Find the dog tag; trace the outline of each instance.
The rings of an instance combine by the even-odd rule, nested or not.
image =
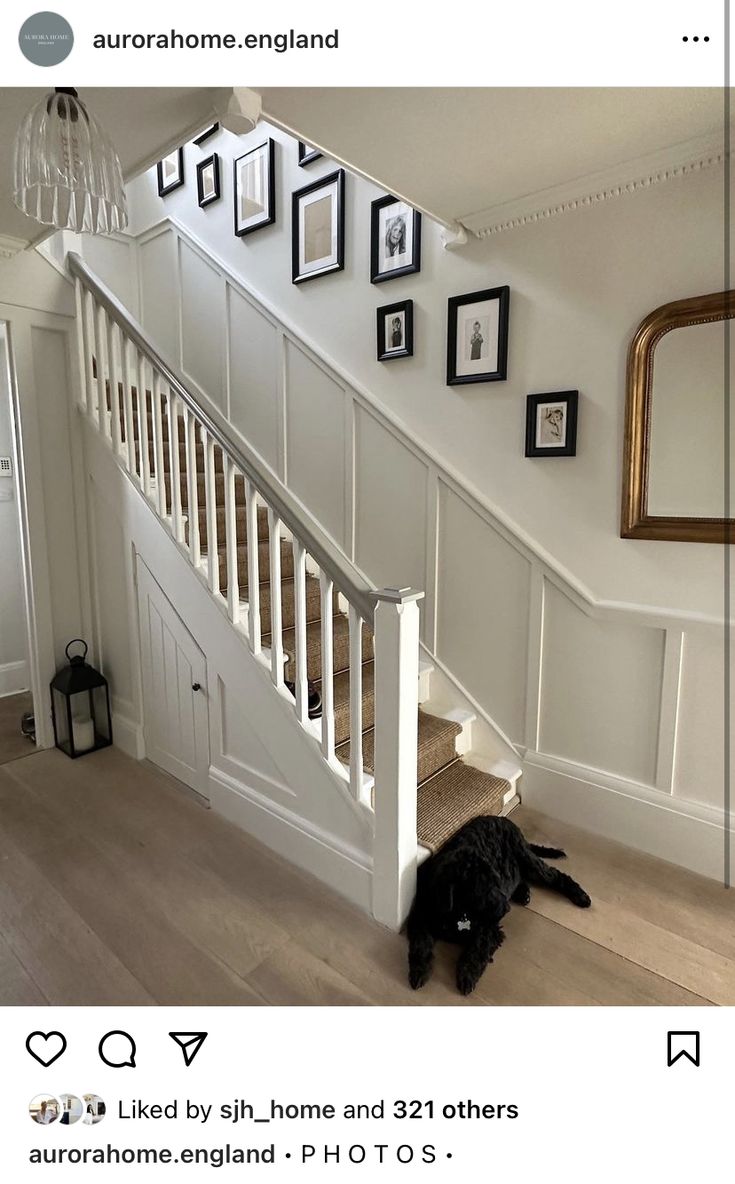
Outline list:
[[[458,931],[471,931],[471,921],[465,916],[457,922],[457,927]]]

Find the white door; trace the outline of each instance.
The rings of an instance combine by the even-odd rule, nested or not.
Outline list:
[[[145,743],[147,758],[203,796],[208,799],[209,740],[206,665],[204,656],[147,567],[138,555],[137,568]]]

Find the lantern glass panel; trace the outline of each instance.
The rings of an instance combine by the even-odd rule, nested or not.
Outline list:
[[[92,692],[86,690],[69,695],[69,701],[74,751],[75,755],[79,755],[90,750],[95,747],[95,725],[93,713],[93,707]]]
[[[55,688],[51,691],[53,696],[54,719],[57,745],[70,755],[71,753],[69,721],[67,711],[67,697]]]
[[[111,731],[108,704],[108,690],[106,685],[95,687],[90,693],[90,698],[92,705],[92,717],[94,721],[96,743],[102,744],[111,742]]]

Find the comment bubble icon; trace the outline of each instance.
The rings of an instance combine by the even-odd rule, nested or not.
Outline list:
[[[113,1030],[108,1032],[101,1038],[98,1049],[100,1058],[105,1064],[114,1069],[123,1068],[136,1068],[136,1045],[134,1039],[127,1033],[121,1030]]]

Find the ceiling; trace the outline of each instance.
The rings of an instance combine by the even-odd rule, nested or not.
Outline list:
[[[638,157],[642,164],[678,144],[684,156],[703,140],[722,134],[722,91],[715,88],[539,88],[266,88],[260,90],[265,117],[325,151],[329,155],[448,225],[460,220],[479,234],[492,211],[544,192],[570,191],[592,175],[606,175]],[[208,88],[87,88],[81,94],[107,130],[118,150],[126,179],[130,179],[214,118],[214,103],[223,93]],[[4,88],[0,90],[0,237],[36,242],[46,234],[15,208],[12,199],[12,155],[15,132],[25,112],[47,92],[43,88]]]
[[[84,88],[79,94],[109,134],[119,153],[125,178],[130,179],[153,163],[172,142],[198,130],[212,118],[214,90],[191,88]],[[27,242],[41,239],[47,232],[16,208],[12,198],[13,148],[16,131],[25,113],[48,92],[49,88],[0,88],[0,236]]]
[[[363,174],[444,222],[468,221],[479,212],[598,173],[691,139],[721,133],[723,113],[721,88],[474,88],[288,89],[261,89],[265,113],[282,127],[297,129],[304,138],[343,162],[353,162]]]

